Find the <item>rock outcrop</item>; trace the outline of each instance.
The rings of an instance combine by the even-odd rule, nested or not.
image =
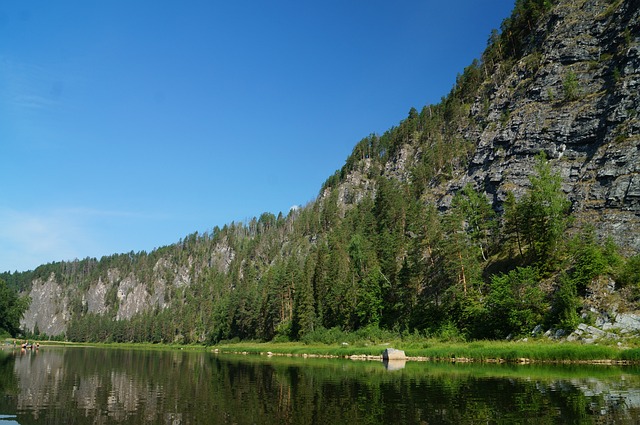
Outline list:
[[[63,287],[56,281],[55,275],[52,274],[48,279],[34,281],[29,295],[31,298],[30,308],[25,312],[21,325],[23,329],[27,329],[32,331],[37,328],[39,331],[48,335],[57,335],[63,333],[70,318],[69,307],[69,299],[65,292]]]
[[[617,243],[635,251],[640,250],[640,95],[640,1],[616,2],[620,5],[616,10],[607,1],[588,0],[560,2],[537,26],[524,57],[503,78],[500,66],[495,69],[495,89],[488,99],[478,98],[471,109],[470,122],[482,121],[484,127],[471,126],[461,129],[464,139],[476,141],[476,151],[467,170],[435,190],[441,193],[438,203],[446,207],[451,194],[468,183],[484,189],[499,207],[509,190],[519,195],[529,186],[528,177],[533,173],[534,157],[540,151],[545,152],[564,181],[564,189],[571,200],[574,214],[582,221],[593,223],[601,236],[612,236]]]

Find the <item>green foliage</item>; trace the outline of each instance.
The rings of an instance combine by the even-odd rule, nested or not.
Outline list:
[[[491,287],[486,303],[491,316],[495,337],[504,338],[509,335],[522,335],[531,331],[536,325],[541,324],[548,307],[545,299],[545,295],[540,288],[538,272],[534,267],[519,267],[506,274],[494,275],[491,280]]]
[[[357,315],[359,325],[364,326],[373,325],[377,326],[380,322],[382,318],[383,303],[382,292],[384,285],[383,277],[379,267],[375,267],[363,278],[357,292],[357,301],[355,314]]]
[[[570,272],[570,276],[576,287],[578,293],[583,293],[589,284],[597,277],[608,273],[611,274],[619,259],[615,251],[612,251],[612,247],[609,242],[605,247],[598,244],[595,237],[594,229],[590,227],[583,231],[581,235],[573,241],[571,248],[574,266]]]
[[[640,288],[640,254],[636,254],[628,259],[621,268],[620,272],[617,277],[617,283],[621,286],[627,286],[631,287]]]
[[[570,71],[565,76],[563,82],[563,92],[565,101],[573,101],[578,99],[580,95],[579,82],[577,77],[574,72]]]
[[[330,329],[327,329],[323,327],[320,327],[304,335],[302,339],[303,342],[309,344],[313,343],[334,344],[344,342],[346,333],[342,331],[339,327],[334,327]]]
[[[578,309],[580,305],[575,281],[565,274],[561,274],[559,279],[557,287],[553,296],[551,315],[551,324],[565,330],[572,331],[580,322],[580,318],[578,314]]]
[[[618,67],[614,67],[613,72],[613,80],[616,84],[620,82],[622,77],[621,78],[621,73],[619,68]]]
[[[486,261],[491,253],[493,246],[498,224],[496,218],[496,214],[491,205],[484,194],[478,192],[469,184],[455,195],[452,202],[452,210],[459,211],[464,221],[464,231],[468,236],[473,245],[477,247],[480,251],[482,259]]]
[[[531,187],[528,193],[516,202],[514,197],[508,198],[505,207],[505,232],[511,235],[517,242],[520,254],[526,256],[528,260],[538,264],[546,269],[553,269],[560,254],[559,246],[563,235],[570,221],[569,209],[570,203],[563,192],[561,185],[562,181],[559,174],[551,172],[551,168],[542,152],[538,155],[535,168],[536,174],[530,177]]]
[[[448,342],[460,342],[465,340],[464,336],[455,323],[451,321],[445,321],[437,330],[434,335],[439,341]]]
[[[468,295],[482,286],[482,273],[483,263],[487,261],[493,246],[493,238],[497,229],[494,212],[484,195],[477,192],[468,184],[454,196],[449,213],[441,220],[444,233],[439,242],[438,247],[441,255],[439,259],[443,274],[443,278],[451,282],[448,292],[452,299],[466,298]],[[466,308],[463,303],[459,304],[459,308]]]
[[[493,31],[488,41],[488,46],[483,55],[483,59],[488,62],[495,62],[512,58],[521,58],[525,52],[529,37],[535,28],[538,22],[552,6],[553,2],[549,0],[517,0],[510,17],[506,18],[502,23],[500,33],[496,30]]]
[[[7,332],[14,338],[20,331],[19,327],[21,318],[28,307],[30,302],[29,298],[25,297],[19,297],[17,293],[11,288],[6,283],[4,280],[0,279],[0,332]]]

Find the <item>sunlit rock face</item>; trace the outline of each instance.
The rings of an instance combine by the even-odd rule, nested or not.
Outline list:
[[[563,178],[563,188],[572,202],[572,209],[580,221],[593,223],[601,236],[611,236],[618,244],[636,251],[640,249],[640,90],[640,9],[635,1],[624,2],[615,12],[608,12],[609,2],[589,0],[581,2],[561,2],[539,24],[524,56],[505,74],[503,64],[497,65],[494,74],[495,86],[488,98],[478,98],[470,110],[470,126],[459,129],[463,138],[476,142],[476,151],[466,170],[437,188],[438,202],[445,207],[453,192],[468,183],[485,190],[499,207],[509,190],[517,195],[526,192],[537,154],[543,151]],[[570,97],[565,83],[572,76],[576,78],[575,91]]]
[[[32,285],[29,295],[31,299],[31,303],[29,308],[25,313],[21,325],[25,329],[33,330],[37,327],[40,332],[50,335],[57,335],[63,333],[66,328],[66,324],[69,319],[68,299],[62,286],[56,282],[55,275],[52,274],[47,280],[35,280]]]

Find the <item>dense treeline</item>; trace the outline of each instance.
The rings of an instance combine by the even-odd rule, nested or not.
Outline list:
[[[437,334],[465,338],[500,338],[529,332],[537,325],[569,329],[578,323],[584,296],[596,278],[610,275],[633,303],[640,287],[640,255],[625,260],[611,243],[598,244],[589,228],[577,233],[571,226],[570,206],[561,189],[559,176],[551,171],[551,164],[540,154],[529,192],[519,199],[509,198],[501,215],[496,214],[484,195],[468,185],[457,193],[447,214],[442,214],[412,195],[410,184],[379,176],[376,194],[344,210],[338,203],[336,188],[324,199],[279,219],[268,213],[246,224],[235,224],[205,235],[193,234],[170,250],[175,262],[180,255],[188,256],[192,264],[202,264],[190,286],[181,288],[167,309],[156,308],[127,321],[117,321],[108,315],[78,314],[70,324],[66,338],[78,341],[216,342],[231,339],[320,339],[333,328],[349,331],[383,328],[401,333]],[[206,265],[220,243],[237,252],[226,273]]]
[[[29,304],[29,298],[22,296],[21,298],[16,291],[8,285],[4,280],[0,279],[0,335],[8,334],[11,336],[16,336],[19,332],[20,320],[24,312],[27,308]]]
[[[465,186],[456,193],[447,212],[437,211],[425,195],[429,187],[450,177],[465,166],[474,153],[475,145],[461,137],[461,128],[483,129],[487,124],[488,109],[469,115],[472,104],[498,87],[512,65],[526,54],[534,26],[552,5],[548,0],[517,0],[512,16],[503,22],[500,33],[492,32],[486,52],[459,75],[452,91],[438,104],[410,110],[406,119],[380,136],[373,134],[358,142],[342,167],[322,185],[318,200],[285,216],[265,213],[258,218],[190,235],[178,243],[152,251],[49,264],[30,272],[1,275],[12,287],[25,291],[34,279],[54,278],[68,287],[85,289],[100,279],[111,284],[106,297],[109,313],[101,316],[89,313],[79,291],[70,301],[72,318],[65,337],[78,341],[215,342],[232,339],[284,340],[289,339],[320,340],[333,330],[356,331],[385,329],[400,333],[414,333],[465,338],[504,338],[529,332],[537,325],[569,329],[577,324],[593,285],[613,278],[621,302],[635,303],[640,296],[640,255],[624,259],[610,241],[597,241],[588,226],[573,224],[569,204],[552,165],[541,153],[528,192],[518,199],[511,193],[502,205],[493,206],[485,196],[483,187]],[[116,320],[118,279],[108,277],[114,269],[120,278],[132,276],[152,293],[155,281],[162,280],[171,287],[164,297],[167,308],[155,306],[129,320]],[[394,176],[384,170],[410,145],[416,157],[408,166],[409,176]],[[366,189],[346,185],[348,176],[357,173],[370,184]],[[187,285],[170,285],[178,279],[184,279],[188,275]]]

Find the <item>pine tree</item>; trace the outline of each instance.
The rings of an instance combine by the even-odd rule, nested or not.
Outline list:
[[[531,259],[547,268],[551,267],[558,255],[558,246],[561,241],[562,236],[570,221],[569,213],[570,203],[563,191],[561,185],[562,181],[559,174],[553,173],[544,153],[540,153],[536,159],[535,170],[536,174],[530,177],[531,188],[528,192],[517,204],[518,215],[521,219],[520,227],[523,237],[527,244]]]

